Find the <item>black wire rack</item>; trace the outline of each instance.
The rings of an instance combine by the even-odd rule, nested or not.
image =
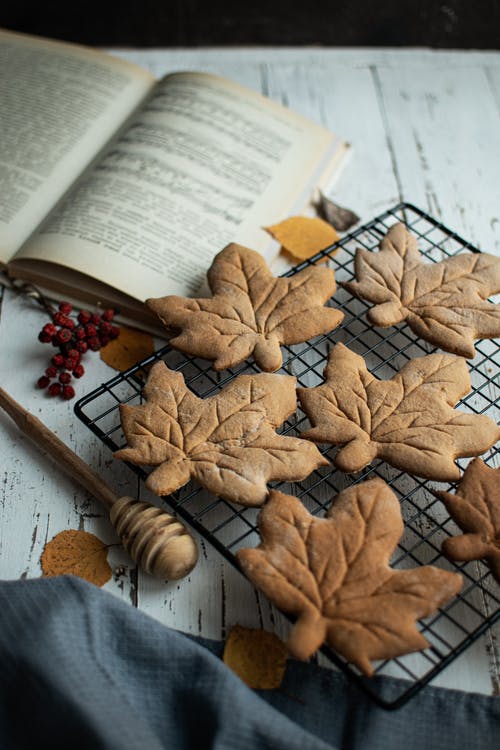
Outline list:
[[[418,626],[430,645],[424,651],[377,663],[374,677],[366,678],[357,669],[326,646],[321,651],[380,706],[393,709],[404,704],[492,626],[500,617],[500,586],[482,560],[459,565],[449,561],[441,554],[441,543],[446,537],[461,533],[433,493],[435,489],[454,490],[454,485],[425,481],[394,469],[381,461],[376,461],[359,474],[347,475],[335,469],[332,462],[336,448],[322,449],[331,466],[314,471],[304,482],[274,483],[273,487],[297,496],[314,515],[322,515],[338,492],[350,485],[378,476],[388,482],[400,500],[405,527],[403,536],[391,562],[393,567],[401,568],[432,564],[448,570],[457,570],[463,575],[464,585],[459,595],[429,618],[421,621]],[[339,340],[364,357],[369,370],[382,379],[389,378],[411,359],[434,351],[431,345],[418,339],[405,324],[386,329],[375,329],[367,322],[366,311],[370,306],[339,287],[331,304],[345,312],[344,324],[330,334],[297,346],[283,347],[284,361],[282,372],[295,375],[300,386],[313,387],[323,382],[323,371],[329,350]],[[215,373],[208,362],[187,357],[167,345],[148,358],[112,379],[78,401],[74,409],[77,415],[113,452],[126,444],[120,423],[119,404],[140,404],[149,366],[159,360],[164,360],[170,368],[181,371],[189,387],[199,396],[210,396],[239,374],[259,371],[251,362],[221,373]],[[479,252],[476,248],[413,205],[402,203],[387,211],[347,236],[335,245],[291,270],[289,276],[323,258],[335,269],[337,281],[353,280],[353,260],[356,248],[375,249],[392,224],[402,220],[417,238],[420,251],[430,263],[464,251]],[[259,541],[257,522],[258,509],[239,506],[214,496],[192,482],[163,500],[237,568],[235,553],[239,548],[256,546]],[[500,348],[497,341],[477,341],[475,359],[468,362],[473,389],[456,407],[470,413],[487,414],[498,422],[497,400]],[[307,418],[299,411],[281,429],[282,434],[297,435],[308,427]],[[493,448],[484,459],[493,466],[500,448]],[[129,466],[142,479],[147,478],[147,471],[137,466]],[[386,675],[403,678],[399,680],[379,679]],[[464,470],[468,461],[462,460],[457,462]]]

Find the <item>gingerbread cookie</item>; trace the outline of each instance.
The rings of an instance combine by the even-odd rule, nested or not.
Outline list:
[[[390,380],[380,381],[368,371],[363,358],[339,343],[331,350],[325,372],[325,383],[316,388],[298,388],[298,398],[313,427],[300,436],[316,442],[344,446],[336,455],[335,464],[344,472],[359,472],[377,456],[399,469],[426,478],[441,481],[456,481],[461,474],[454,462],[455,458],[480,455],[500,439],[500,429],[488,416],[465,413],[452,408],[471,389],[466,360],[451,355],[433,354],[411,360]]]
[[[195,299],[173,296],[147,300],[145,304],[158,315],[167,328],[181,332],[171,340],[172,346],[188,354],[214,360],[214,370],[221,370],[235,366],[253,355],[257,364],[262,370],[270,372],[279,369],[282,363],[281,344],[296,344],[320,334],[326,333],[337,327],[343,319],[343,312],[324,306],[336,289],[333,269],[311,266],[288,278],[273,277],[260,253],[236,244],[230,244],[216,256],[208,273],[208,280],[213,297],[205,299]]]
[[[490,468],[481,459],[475,459],[469,464],[460,481],[456,494],[438,490],[436,494],[442,501],[453,519],[466,534],[446,539],[443,543],[442,548],[445,555],[456,561],[467,561],[485,559],[496,579],[500,582],[500,468]]]
[[[295,378],[290,376],[261,374],[238,376],[217,394],[205,399],[199,398],[188,389],[181,374],[171,370],[162,362],[157,362],[151,369],[144,391],[146,403],[138,406],[120,405],[123,429],[129,446],[115,453],[116,457],[136,464],[156,467],[146,480],[146,487],[158,495],[169,495],[193,478],[216,495],[248,506],[261,505],[267,494],[267,482],[274,480],[294,481],[303,479],[319,466],[327,463],[316,447],[300,439],[276,434],[275,430],[296,408]]]
[[[444,350],[469,358],[475,357],[474,339],[500,337],[500,306],[487,301],[487,297],[500,291],[500,258],[484,253],[463,253],[436,263],[423,264],[416,241],[402,223],[392,226],[381,243],[379,253],[358,249],[355,258],[356,282],[347,282],[342,285],[357,296],[376,304],[368,313],[369,320],[376,326],[392,326],[405,320],[417,335]]]
[[[273,491],[259,515],[259,526],[262,542],[256,549],[242,549],[236,553],[244,573],[274,603],[285,612],[297,616],[288,643],[291,653],[299,659],[308,659],[325,640],[337,651],[369,676],[373,673],[372,660],[386,659],[426,648],[429,644],[416,627],[416,620],[429,615],[438,607],[459,592],[463,581],[460,575],[429,566],[406,570],[390,569],[389,560],[403,532],[403,525],[399,502],[386,483],[379,478],[347,488],[337,496],[324,519],[313,517],[296,498]]]

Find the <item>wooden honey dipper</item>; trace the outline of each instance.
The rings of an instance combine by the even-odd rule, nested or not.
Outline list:
[[[19,404],[0,387],[0,405],[10,416],[22,432],[47,453],[69,475],[79,483],[108,509],[110,520],[128,553],[142,569],[160,579],[175,580],[186,576],[194,567],[198,558],[198,549],[193,537],[178,519],[149,503],[136,500],[131,497],[118,497],[107,483],[39,420]]]

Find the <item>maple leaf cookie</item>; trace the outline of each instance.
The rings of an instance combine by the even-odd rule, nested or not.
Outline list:
[[[298,499],[273,490],[259,515],[259,529],[262,541],[258,548],[238,550],[237,557],[246,576],[280,609],[297,617],[288,642],[291,653],[299,659],[308,659],[325,640],[338,652],[369,676],[373,673],[372,660],[387,659],[426,648],[429,644],[416,627],[416,619],[425,618],[460,591],[462,576],[431,566],[422,566],[414,569],[396,570],[389,567],[389,560],[403,532],[403,525],[399,501],[382,479],[374,479],[343,490],[333,502],[325,518],[316,518],[309,513]]]
[[[248,506],[261,505],[267,494],[267,482],[272,480],[301,481],[318,467],[328,463],[315,446],[300,439],[276,434],[275,430],[296,408],[295,378],[287,375],[263,374],[238,376],[218,393],[206,399],[199,398],[187,388],[181,373],[170,370],[161,360],[152,367],[144,391],[146,403],[138,406],[120,405],[122,425],[129,446],[116,452],[115,457],[137,464],[156,467],[146,480],[146,487],[158,495],[168,495],[194,478],[204,487],[218,496]]]
[[[467,467],[460,481],[456,494],[438,490],[436,494],[442,501],[453,519],[465,533],[445,540],[442,546],[443,552],[451,559],[458,561],[467,561],[485,559],[496,579],[500,582],[500,468],[491,468],[480,459],[474,459]]]
[[[356,296],[374,303],[367,316],[374,325],[383,327],[392,326],[405,320],[417,335],[444,350],[469,358],[475,357],[474,339],[500,337],[500,306],[487,301],[487,297],[500,291],[500,258],[486,253],[462,253],[439,262],[426,264],[422,262],[416,239],[400,222],[391,228],[381,242],[379,252],[357,249],[355,259],[356,281],[341,284]]]
[[[172,346],[188,354],[214,361],[214,370],[222,370],[235,366],[253,355],[258,366],[267,373],[278,370],[282,363],[281,344],[297,344],[317,335],[329,332],[338,326],[344,317],[342,311],[324,306],[336,289],[333,269],[314,266],[307,268],[288,278],[273,277],[260,253],[236,244],[230,244],[216,256],[208,272],[208,283],[213,294],[212,298],[200,299],[171,296],[146,300],[146,305],[158,315],[167,328],[181,332],[169,341]]]
[[[301,437],[318,442],[343,446],[335,456],[335,464],[344,472],[358,472],[378,456],[391,465],[415,475],[440,481],[456,481],[460,476],[460,470],[454,462],[456,458],[481,455],[500,438],[500,428],[488,416],[465,413],[453,408],[459,399],[470,391],[470,380],[466,360],[452,355],[437,353],[411,360],[389,380],[381,381],[368,371],[363,358],[340,343],[331,350],[324,374],[325,384],[312,388],[298,388],[298,399],[312,425],[311,429],[302,433]]]

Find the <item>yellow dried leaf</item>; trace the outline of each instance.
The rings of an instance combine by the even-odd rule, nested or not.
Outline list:
[[[111,578],[112,570],[107,561],[108,546],[97,537],[89,532],[74,530],[66,530],[61,532],[45,545],[41,558],[41,565],[44,577],[73,574],[98,586],[102,586]]]
[[[288,654],[288,650],[285,644],[275,635],[263,630],[251,629],[236,625],[231,630],[226,641],[223,656],[224,663],[237,674],[246,685],[254,689],[274,689],[280,687],[284,676]]]
[[[318,217],[293,216],[275,225],[264,228],[269,234],[281,243],[283,249],[297,260],[307,260],[320,251],[325,249],[339,240],[339,236],[334,228],[329,223]]]
[[[154,340],[152,335],[130,328],[124,326],[120,326],[120,333],[118,337],[110,342],[100,350],[100,358],[115,370],[122,371],[127,369],[154,353]]]

